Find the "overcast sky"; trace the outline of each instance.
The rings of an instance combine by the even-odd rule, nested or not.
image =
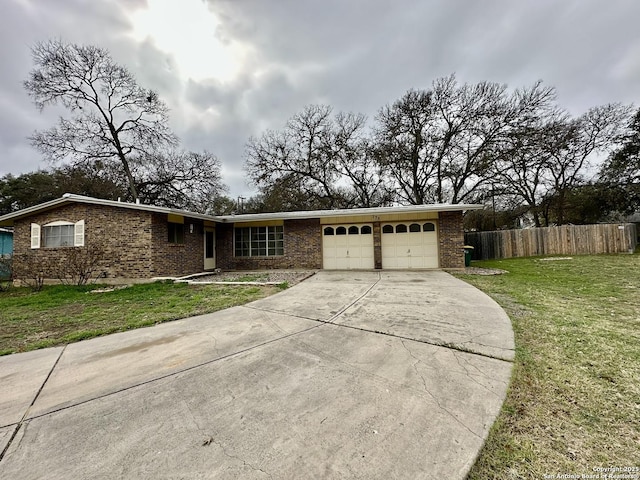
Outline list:
[[[30,48],[35,42],[56,38],[75,43],[92,44],[109,49],[115,61],[128,67],[143,87],[154,88],[170,107],[171,124],[184,149],[213,151],[222,161],[224,178],[232,197],[252,194],[252,187],[246,184],[242,170],[244,146],[250,135],[259,135],[266,129],[281,129],[288,118],[310,103],[330,104],[334,110],[360,112],[372,119],[380,107],[396,100],[409,88],[429,88],[434,79],[456,73],[459,82],[495,81],[513,88],[527,86],[540,79],[557,89],[558,102],[576,116],[593,106],[611,102],[640,104],[640,0],[627,0],[177,0],[0,0],[0,175],[18,174],[49,166],[26,139],[33,131],[54,125],[58,111],[37,111],[21,86],[32,67]]]

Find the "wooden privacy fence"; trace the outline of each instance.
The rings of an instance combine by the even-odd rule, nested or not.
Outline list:
[[[474,247],[472,258],[478,260],[546,255],[568,255],[618,253],[633,253],[637,245],[637,238],[636,225],[632,223],[620,224],[577,225],[483,232],[470,232],[465,234],[465,245],[469,245]]]

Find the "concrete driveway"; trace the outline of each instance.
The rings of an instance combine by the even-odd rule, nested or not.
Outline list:
[[[322,272],[302,283],[269,298],[216,313],[53,348],[0,358],[0,479],[85,479],[142,478],[166,479],[399,478],[463,478],[474,461],[503,402],[511,371],[514,345],[510,321],[502,309],[483,293],[443,272]]]

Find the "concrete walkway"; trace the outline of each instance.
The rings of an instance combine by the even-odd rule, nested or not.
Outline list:
[[[514,355],[513,336],[509,319],[500,307],[483,293],[443,272],[322,272],[302,283],[266,299],[216,313],[68,345],[0,358],[0,479],[108,479],[121,478],[188,479],[407,478],[465,478],[504,400]]]

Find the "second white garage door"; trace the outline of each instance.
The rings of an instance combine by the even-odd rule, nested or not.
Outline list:
[[[323,228],[323,269],[374,269],[374,263],[372,224],[360,224],[358,225],[325,225]]]
[[[422,268],[438,268],[438,236],[435,222],[428,222],[383,223],[381,243],[382,247],[382,269],[395,268],[399,269]]]

